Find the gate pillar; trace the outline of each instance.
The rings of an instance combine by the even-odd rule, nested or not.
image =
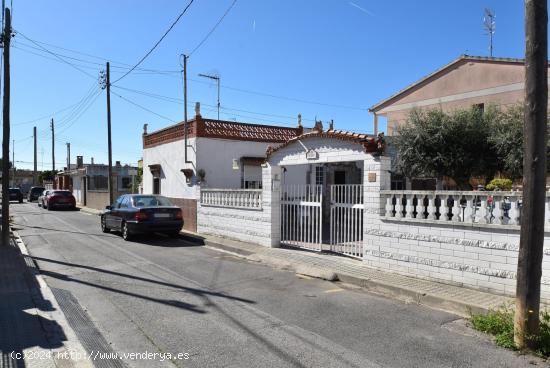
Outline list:
[[[273,166],[268,163],[264,163],[262,166],[262,204],[264,213],[269,219],[267,226],[269,227],[268,232],[270,234],[271,242],[271,247],[280,247],[280,201],[281,179],[281,166]]]

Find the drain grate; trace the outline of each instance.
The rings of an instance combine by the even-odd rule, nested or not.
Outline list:
[[[90,319],[88,315],[81,306],[71,292],[62,289],[52,288],[52,291],[60,307],[64,313],[70,326],[72,327],[87,353],[98,352],[104,353],[107,355],[114,356],[114,351],[109,344],[101,334]],[[97,368],[122,368],[127,366],[120,360],[109,359],[95,360],[93,363]]]

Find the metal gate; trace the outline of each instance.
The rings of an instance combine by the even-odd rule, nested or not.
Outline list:
[[[363,218],[364,210],[363,185],[359,184],[355,185],[330,185],[330,250],[334,252],[343,254],[354,257],[363,257]]]
[[[332,185],[328,186],[329,198],[323,197],[323,185],[286,185],[281,188],[281,244],[288,245],[318,251],[325,250],[361,258],[363,254],[363,224],[364,212],[363,185],[358,184],[354,185]],[[323,207],[328,210],[324,213],[330,215],[323,218]],[[327,233],[323,237],[323,225],[326,220],[325,229]],[[331,199],[324,206],[323,199]]]
[[[318,251],[322,251],[322,217],[323,185],[287,185],[281,187],[281,243],[287,245]]]

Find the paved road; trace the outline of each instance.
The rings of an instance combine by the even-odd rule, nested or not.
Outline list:
[[[74,322],[79,335],[89,349],[111,349],[116,352],[152,352],[189,353],[189,359],[165,361],[125,360],[126,365],[139,367],[162,366],[209,367],[529,367],[529,359],[496,347],[485,339],[471,335],[454,316],[415,305],[408,305],[368,293],[362,290],[314,279],[300,278],[292,273],[249,262],[218,251],[190,244],[181,239],[158,237],[144,237],[135,242],[125,242],[116,234],[103,234],[100,230],[98,217],[80,212],[43,210],[32,204],[12,205],[16,226],[49,285],[53,289],[70,321]],[[102,338],[95,333],[94,326],[101,332]],[[100,361],[100,366],[112,361]]]

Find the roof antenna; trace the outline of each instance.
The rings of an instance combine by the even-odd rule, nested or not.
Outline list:
[[[488,8],[485,8],[484,13],[485,11],[484,21],[483,19],[484,28],[485,30],[487,35],[489,35],[489,47],[490,57],[493,57],[493,35],[495,34],[496,28],[496,20],[495,22],[496,17],[494,11]]]

